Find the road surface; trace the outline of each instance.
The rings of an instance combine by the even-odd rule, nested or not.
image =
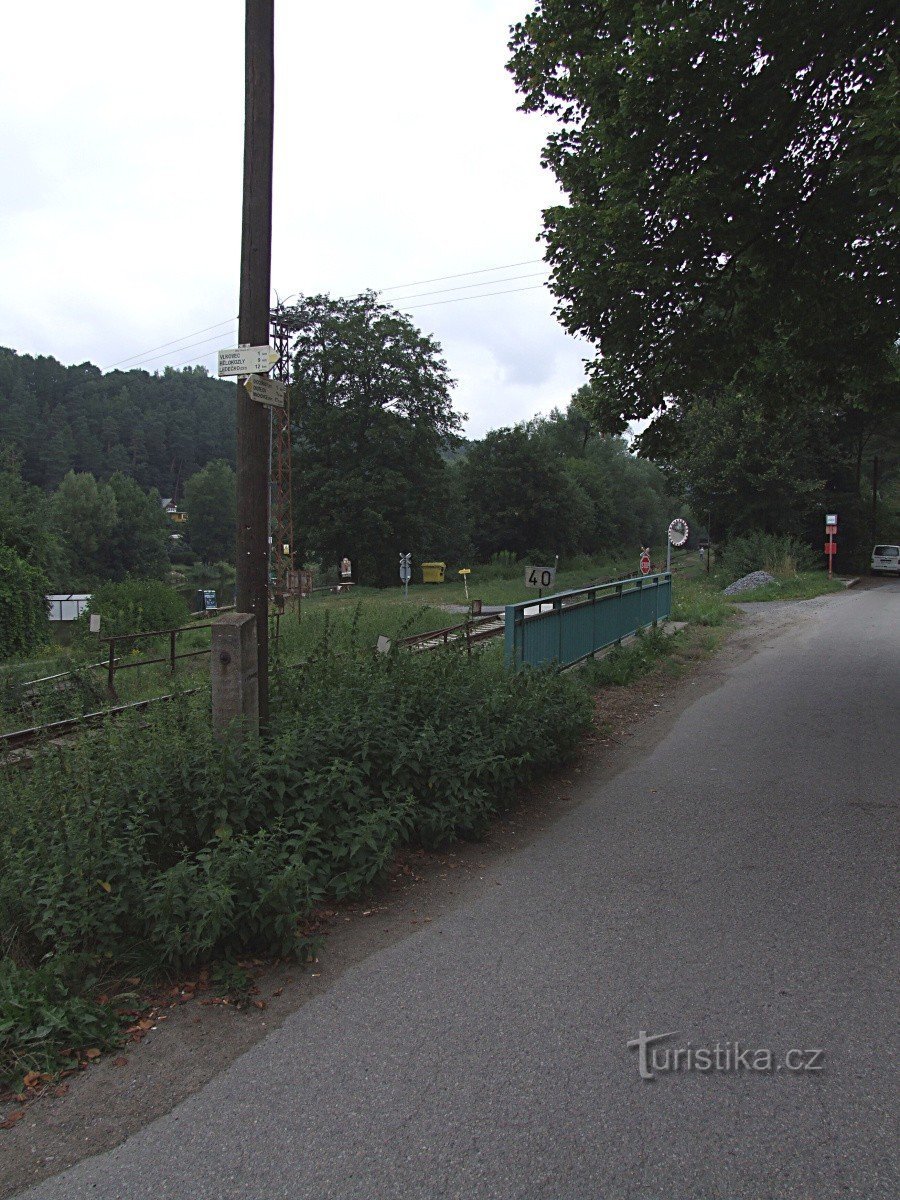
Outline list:
[[[578,803],[530,845],[502,859],[464,904],[355,966],[194,1096],[119,1146],[31,1189],[28,1200],[262,1200],[426,1198],[571,1200],[892,1197],[898,1195],[890,1051],[896,1031],[892,930],[896,800],[900,775],[900,581],[797,605],[759,606],[757,651],[725,672],[719,686],[687,707],[664,738],[613,778],[582,776]],[[639,1072],[639,1050],[626,1045],[641,1032],[672,1035],[657,1051],[717,1051],[720,1069]],[[771,1070],[727,1069],[735,1044],[774,1055]],[[784,1069],[787,1050],[801,1051],[812,1070]]]

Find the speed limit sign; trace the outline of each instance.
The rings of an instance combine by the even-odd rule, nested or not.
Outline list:
[[[526,566],[525,571],[525,586],[542,589],[553,586],[555,579],[556,571],[555,567]]]

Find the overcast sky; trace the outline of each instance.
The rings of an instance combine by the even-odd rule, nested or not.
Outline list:
[[[554,319],[538,242],[541,209],[560,198],[552,176],[538,164],[548,124],[520,111],[506,64],[509,26],[529,11],[529,0],[276,0],[276,123],[272,281],[282,297],[301,291],[347,295],[378,288],[440,342],[458,386],[454,395],[470,436],[564,405],[581,382],[589,348],[564,334]],[[235,344],[240,232],[243,100],[243,0],[161,0],[140,6],[107,0],[34,0],[26,5],[3,5],[4,60],[0,86],[0,343],[25,353],[52,355],[63,361],[148,368],[201,362],[215,372],[215,348]]]

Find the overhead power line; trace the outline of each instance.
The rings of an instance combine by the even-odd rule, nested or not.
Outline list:
[[[199,341],[178,346],[176,351],[171,353],[180,353],[193,347],[205,345],[211,342],[220,341],[229,331],[223,330],[223,331],[209,338],[202,339]],[[169,357],[168,353],[164,352],[144,359],[139,363],[130,369],[138,369],[148,363],[151,363],[158,359]]]
[[[539,259],[528,260],[465,272],[453,274],[397,285],[373,289],[380,293],[390,291],[399,290],[406,287],[421,286],[429,283],[471,276],[477,274],[485,274],[495,271],[509,269],[524,265],[532,265],[544,260]]]
[[[417,308],[478,300],[495,296],[519,293],[534,290],[542,290],[544,285],[539,284],[513,289],[503,289],[471,296],[457,297],[440,301],[431,301],[421,304],[403,306],[403,311],[410,311]],[[216,349],[200,355],[194,356],[177,364],[170,364],[174,370],[184,366],[202,362],[218,353]]]
[[[156,351],[176,347],[178,352],[191,347],[179,345],[188,339],[232,323],[237,320],[235,316],[186,334],[173,340],[147,349],[117,361],[103,370],[110,371],[127,363],[134,364],[128,369],[138,369],[145,362],[154,360],[148,356],[165,357],[164,355],[155,355]],[[498,271],[525,265],[533,265],[544,260],[538,259],[528,260],[430,278],[398,285],[392,285],[371,290],[381,293],[399,290],[409,287],[423,286],[433,282],[440,282],[479,275],[486,275]],[[487,285],[504,281],[487,279],[480,282]],[[448,288],[422,295],[438,294],[442,291],[457,290]],[[480,286],[478,284],[466,286]]]
[[[430,301],[424,304],[404,306],[405,311],[423,307],[428,307],[481,299],[493,296],[503,295],[534,290],[542,290],[544,285],[539,284],[515,289],[504,289],[500,291],[483,293],[475,296],[461,297],[452,298],[448,300],[436,301]]]
[[[217,323],[189,333],[173,340],[145,350],[110,365],[106,370],[111,370],[118,366],[136,359],[143,361],[154,351],[176,346],[187,339],[231,323],[237,320],[236,316]],[[179,347],[179,349],[185,349],[190,347]]]
[[[389,302],[393,305],[398,305],[405,300],[417,299],[430,296],[465,290],[525,279],[529,279],[542,276],[545,272],[536,272],[504,277],[498,279],[484,280],[475,283],[421,293],[415,293],[408,296],[396,297]]]

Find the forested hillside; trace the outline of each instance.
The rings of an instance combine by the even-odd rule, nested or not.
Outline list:
[[[210,377],[204,368],[167,369],[158,376],[140,370],[103,372],[89,362],[67,367],[51,357],[33,357],[0,347],[0,447],[17,459],[23,479],[46,490],[55,489],[70,470],[87,472],[104,481],[118,471],[131,477],[144,488],[155,488],[163,495],[181,495],[187,479],[212,459],[222,459],[234,464],[234,386]]]

